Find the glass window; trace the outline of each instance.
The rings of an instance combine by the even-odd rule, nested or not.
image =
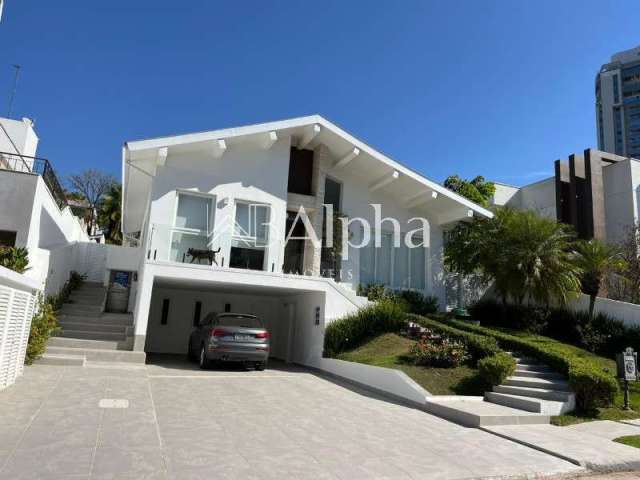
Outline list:
[[[392,242],[392,233],[381,233],[381,247],[375,248],[376,262],[376,283],[387,285],[391,285],[391,264]]]
[[[409,287],[409,277],[408,273],[409,261],[409,249],[402,240],[400,247],[394,249],[394,288],[400,289]]]
[[[425,287],[425,249],[423,245],[419,247],[410,248],[410,270],[411,278],[410,287],[419,290],[423,290]],[[418,244],[422,243],[422,237],[418,236],[413,236],[413,244]]]
[[[175,222],[175,227],[188,229],[192,229],[210,232],[210,218],[212,210],[212,198],[210,197],[178,193],[178,207]]]
[[[269,221],[269,207],[265,205],[258,205],[239,202],[236,204],[235,225],[234,232],[235,236],[254,239],[256,243],[264,244],[268,241]]]
[[[374,283],[375,278],[374,273],[375,266],[374,261],[375,261],[373,244],[369,244],[359,249],[360,284],[364,286]]]

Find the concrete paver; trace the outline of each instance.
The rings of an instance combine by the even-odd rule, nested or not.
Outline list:
[[[574,464],[479,430],[462,427],[422,411],[395,404],[367,392],[336,383],[299,368],[278,367],[261,372],[229,370],[203,372],[184,362],[166,362],[139,368],[91,368],[39,365],[27,368],[24,376],[12,387],[0,393],[0,479],[74,478],[79,479],[281,478],[320,479],[460,479],[513,476],[517,478],[580,472]],[[100,399],[128,400],[128,408],[100,408]]]
[[[490,431],[510,439],[521,442],[526,445],[533,445],[546,451],[554,453],[586,467],[597,470],[624,469],[640,469],[640,450],[614,442],[600,434],[589,433],[589,427],[576,428],[560,427],[552,425],[513,426],[502,426],[486,427],[485,431]],[[597,431],[601,431],[602,427],[597,426]]]

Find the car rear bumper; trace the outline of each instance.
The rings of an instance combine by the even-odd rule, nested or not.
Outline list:
[[[209,346],[207,353],[207,358],[210,360],[218,360],[234,362],[267,362],[269,355],[269,350],[255,347],[248,347],[238,348],[217,346]]]

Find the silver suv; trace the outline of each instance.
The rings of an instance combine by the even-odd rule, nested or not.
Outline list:
[[[188,348],[189,359],[198,359],[200,368],[205,369],[211,366],[213,362],[227,361],[232,362],[241,362],[247,365],[253,365],[256,370],[264,370],[268,361],[270,346],[270,335],[256,316],[247,314],[231,313],[209,313],[203,319],[195,330],[191,333]]]

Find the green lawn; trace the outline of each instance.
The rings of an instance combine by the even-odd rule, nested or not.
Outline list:
[[[620,420],[640,418],[640,382],[631,382],[630,387],[630,412],[622,409],[624,403],[622,387],[615,398],[613,406],[606,408],[601,408],[594,412],[586,413],[573,413],[552,417],[552,423],[561,426],[596,420]],[[509,329],[499,328],[493,328],[494,330],[520,337],[536,344],[545,349],[561,350],[571,355],[586,358],[600,365],[602,369],[616,375],[616,365],[614,360],[596,355],[581,348],[546,337]]]
[[[354,350],[340,354],[337,358],[343,360],[401,370],[433,395],[482,395],[486,389],[477,374],[477,370],[465,365],[454,368],[435,368],[418,366],[407,364],[402,358],[408,351],[415,341],[396,334],[388,333],[373,338]]]
[[[625,436],[614,439],[614,441],[619,443],[637,448],[640,448],[640,435],[633,435],[629,436]]]

